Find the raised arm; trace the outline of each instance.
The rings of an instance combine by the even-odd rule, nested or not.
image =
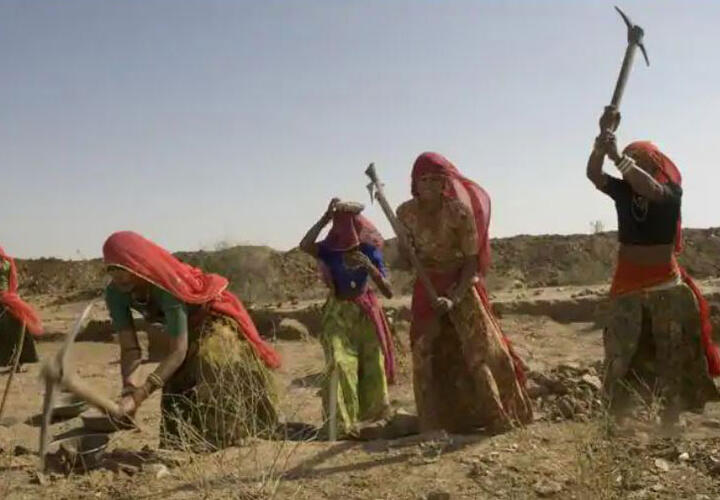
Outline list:
[[[330,202],[327,209],[320,219],[309,229],[299,244],[299,248],[306,253],[314,257],[318,257],[318,249],[316,241],[323,228],[332,220],[332,216],[336,206],[339,201],[339,198],[333,198]]]
[[[603,171],[603,165],[606,153],[606,140],[608,135],[613,135],[612,131],[617,129],[621,119],[621,115],[615,106],[606,106],[599,121],[600,134],[595,140],[592,151],[588,160],[586,170],[587,177],[597,188],[602,190],[605,186],[607,182],[607,178]]]
[[[613,161],[625,180],[629,183],[634,192],[648,199],[658,202],[670,194],[667,188],[656,180],[647,172],[638,166],[634,159],[626,155],[620,155],[614,134],[607,132],[603,138],[604,148],[609,158]]]

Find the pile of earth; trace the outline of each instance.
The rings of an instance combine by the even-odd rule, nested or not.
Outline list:
[[[492,240],[492,267],[488,277],[488,286],[494,290],[506,288],[585,285],[607,282],[611,276],[617,246],[615,233],[599,233],[590,235],[523,235]],[[247,302],[280,302],[320,298],[326,293],[314,260],[297,249],[282,252],[263,246],[236,246],[215,251],[177,252],[179,258],[206,271],[219,273],[230,279],[232,289]],[[51,258],[18,261],[21,289],[24,294],[51,294],[65,296],[99,294],[105,279],[102,263],[99,259],[70,261]],[[700,278],[720,275],[720,228],[686,230],[685,251],[680,260],[695,277]],[[407,294],[411,292],[413,277],[403,266],[399,255],[397,241],[393,239],[387,242],[385,253],[396,293]]]
[[[598,374],[600,369],[599,363],[588,366],[584,366],[574,363],[565,363],[553,368],[546,373],[532,371],[528,373],[528,394],[534,401],[534,407],[537,413],[536,420],[557,421],[567,420],[586,421],[603,413],[602,388],[601,378]]]

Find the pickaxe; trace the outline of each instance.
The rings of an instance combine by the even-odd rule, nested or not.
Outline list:
[[[113,416],[120,416],[121,413],[118,404],[107,397],[99,394],[80,380],[75,373],[70,370],[67,362],[71,348],[76,337],[83,328],[93,306],[94,300],[87,305],[78,319],[71,334],[67,336],[66,340],[56,356],[43,362],[41,374],[45,381],[45,390],[39,450],[41,463],[40,470],[44,471],[49,436],[48,432],[53,408],[55,387],[59,385],[69,392],[73,393],[82,399]]]
[[[635,54],[637,47],[641,50],[647,65],[649,66],[649,61],[646,50],[643,44],[644,30],[639,26],[633,23],[629,18],[621,9],[616,6],[615,8],[625,22],[628,32],[628,42],[621,68],[616,84],[609,108],[619,111],[620,104],[634,59]],[[619,124],[619,119],[615,118],[614,123],[604,123],[602,128],[614,131]]]

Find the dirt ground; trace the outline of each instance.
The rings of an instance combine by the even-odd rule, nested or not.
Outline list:
[[[608,437],[605,417],[591,408],[597,401],[591,387],[598,382],[592,367],[602,358],[601,331],[591,322],[558,322],[544,315],[504,313],[501,324],[531,369],[531,388],[536,402],[536,423],[500,436],[429,434],[387,440],[330,442],[306,439],[265,441],[253,438],[242,446],[209,455],[158,451],[159,393],[152,396],[138,412],[139,430],[114,432],[101,468],[84,473],[37,475],[39,424],[43,393],[38,364],[15,376],[0,434],[0,498],[227,498],[366,499],[593,498],[720,498],[720,404],[709,404],[704,415],[685,414],[681,433],[669,437],[657,432],[651,425],[641,426],[628,436]],[[318,391],[324,361],[319,343],[312,336],[301,340],[276,340],[285,365],[276,373],[282,389],[282,409],[287,422],[321,425],[321,406]],[[73,354],[79,376],[105,394],[115,396],[120,388],[118,349],[109,335],[96,335],[90,340],[77,341]],[[34,296],[29,299],[38,307],[52,336],[37,345],[42,358],[56,353],[85,301],[58,301],[56,296]],[[407,347],[407,323],[399,319],[395,323],[405,352],[400,354],[400,377],[391,391],[392,406],[414,413]],[[52,435],[57,438],[82,432],[80,418],[53,423]],[[551,293],[553,300],[571,303],[590,294],[584,287]],[[557,397],[536,381],[570,373]],[[96,321],[107,319],[102,305],[92,313]],[[518,293],[541,298],[548,292],[528,290]],[[513,304],[515,291],[499,299]],[[156,365],[147,362],[142,368],[148,373]],[[0,375],[0,388],[4,388],[8,375]],[[407,298],[390,305],[400,308]],[[574,400],[590,393],[586,402]]]

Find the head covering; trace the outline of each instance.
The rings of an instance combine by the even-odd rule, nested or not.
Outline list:
[[[229,280],[217,274],[207,274],[198,269],[180,261],[166,250],[138,234],[131,231],[120,231],[112,234],[106,241],[103,247],[104,262],[108,265],[120,267],[167,291],[180,300],[188,304],[207,305],[211,311],[226,316],[235,320],[258,356],[271,368],[280,366],[280,358],[273,348],[263,341],[249,315],[240,300],[233,294],[227,290]]]
[[[346,251],[363,244],[367,244],[376,248],[382,249],[384,242],[381,234],[371,222],[359,213],[363,207],[361,204],[351,204],[339,204],[336,210],[333,214],[332,226],[322,244],[326,249],[333,251]]]
[[[471,210],[474,216],[479,249],[478,258],[478,270],[483,277],[487,272],[490,264],[490,251],[489,228],[491,209],[491,202],[488,193],[476,183],[461,175],[457,168],[446,158],[441,154],[433,152],[424,152],[416,160],[413,167],[411,189],[413,196],[418,196],[417,183],[420,178],[426,175],[436,175],[443,176],[447,181],[444,193],[446,197],[458,200]]]
[[[682,176],[678,168],[672,160],[663,153],[656,145],[649,141],[637,141],[630,143],[622,153],[630,155],[642,165],[652,165],[656,168],[654,179],[663,184],[670,183],[682,186]],[[720,376],[720,351],[712,339],[712,324],[710,318],[710,308],[700,289],[686,270],[682,266],[678,266],[683,280],[692,291],[698,303],[701,328],[701,338],[710,374],[715,377]],[[675,254],[682,253],[683,247],[682,222],[679,217],[675,241]]]
[[[475,221],[476,232],[478,240],[478,271],[481,276],[485,276],[489,268],[490,262],[490,248],[489,229],[491,210],[491,201],[487,192],[473,181],[463,176],[453,164],[444,156],[435,152],[424,152],[415,160],[412,171],[411,191],[414,197],[418,196],[417,184],[420,178],[427,175],[443,176],[447,180],[444,191],[444,195],[449,198],[458,200],[471,210]],[[523,387],[526,381],[524,364],[513,348],[512,344],[504,334],[493,314],[487,291],[482,280],[478,280],[475,284],[475,288],[483,305],[500,332],[513,362],[516,375]],[[417,281],[413,297],[413,310],[431,310],[426,298],[426,293]],[[438,279],[449,279],[453,284],[456,278],[446,276]]]
[[[33,308],[19,297],[17,293],[18,287],[17,273],[14,259],[7,255],[2,247],[0,247],[0,262],[4,261],[8,261],[10,265],[9,285],[7,291],[0,291],[0,302],[13,317],[25,324],[27,331],[34,335],[39,335],[43,333],[43,328],[41,319]]]

